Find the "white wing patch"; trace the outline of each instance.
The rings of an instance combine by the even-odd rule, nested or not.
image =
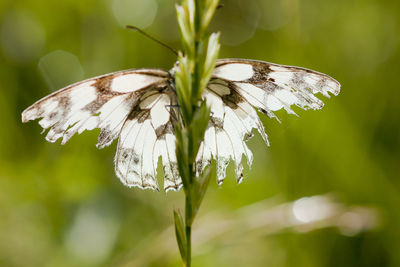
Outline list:
[[[144,88],[149,85],[165,80],[165,77],[160,77],[156,76],[137,73],[130,73],[132,74],[121,75],[113,79],[111,85],[111,90],[115,92],[124,93],[126,93],[138,90]]]
[[[228,64],[220,66],[221,67],[216,67],[213,72],[213,76],[216,77],[233,81],[241,81],[249,79],[254,75],[254,72],[252,66],[248,64],[236,63],[231,63],[233,64]]]

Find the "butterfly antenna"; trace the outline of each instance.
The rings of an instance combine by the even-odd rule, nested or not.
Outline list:
[[[166,44],[153,37],[145,32],[139,28],[135,26],[127,25],[126,28],[128,29],[137,31],[145,36],[150,39],[167,48],[173,52],[174,54],[178,56],[178,52],[174,49]]]

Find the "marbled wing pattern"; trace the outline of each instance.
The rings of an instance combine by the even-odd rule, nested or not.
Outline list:
[[[329,93],[336,95],[340,92],[340,84],[335,80],[327,75],[307,69],[252,60],[236,59],[224,59],[218,60],[212,77],[203,97],[211,107],[211,116],[208,128],[196,159],[196,169],[198,173],[203,171],[213,157],[217,162],[217,180],[219,184],[223,181],[227,165],[231,160],[235,161],[237,181],[241,181],[243,177],[242,156],[246,156],[249,167],[253,159],[251,152],[244,143],[252,136],[252,129],[256,128],[264,140],[268,144],[267,136],[263,126],[254,108],[270,117],[276,117],[274,111],[284,108],[289,114],[296,114],[290,107],[295,105],[303,109],[319,109],[323,107],[323,102],[314,95],[319,92],[326,97],[330,97]]]
[[[128,117],[125,122],[119,138],[117,151],[115,159],[115,169],[118,176],[124,184],[131,186],[136,186],[142,188],[158,189],[156,178],[156,173],[158,158],[162,156],[162,163],[164,171],[164,188],[166,191],[173,190],[179,190],[182,185],[182,182],[178,172],[177,161],[175,151],[176,141],[174,133],[174,125],[179,118],[180,114],[177,108],[177,98],[175,92],[170,87],[166,87],[165,90],[150,90],[141,97],[139,103]]]
[[[172,75],[166,71],[151,69],[121,71],[93,78],[66,87],[36,102],[22,113],[22,122],[41,118],[39,123],[44,129],[48,129],[46,139],[52,143],[62,137],[62,144],[66,143],[74,134],[97,128],[101,129],[98,139],[97,147],[102,148],[111,144],[113,140],[119,137],[115,162],[116,174],[125,185],[158,190],[156,172],[158,160],[161,155],[164,172],[164,190],[179,190],[182,185],[177,166],[177,161],[175,152],[176,140],[174,133],[174,124],[181,121],[181,114]],[[341,84],[327,75],[303,68],[281,65],[259,61],[238,59],[224,59],[218,60],[210,81],[203,95],[203,99],[211,108],[210,121],[196,159],[195,170],[197,174],[201,173],[214,157],[217,163],[217,183],[221,184],[226,175],[226,167],[232,159],[235,163],[235,170],[238,182],[242,182],[243,174],[242,158],[246,156],[248,167],[252,164],[253,156],[245,143],[252,136],[252,129],[256,129],[268,145],[267,135],[255,109],[271,117],[276,117],[274,111],[284,108],[289,114],[295,114],[290,106],[295,105],[304,109],[321,109],[324,103],[315,96],[318,92],[327,97],[339,94]]]
[[[124,184],[144,188],[159,189],[155,178],[158,159],[161,155],[165,174],[165,189],[177,189],[182,185],[177,173],[175,151],[175,138],[173,134],[173,121],[179,115],[165,105],[176,105],[176,95],[169,84],[171,78],[168,72],[154,69],[150,70],[142,70],[128,70],[100,76],[80,82],[59,90],[28,107],[22,114],[22,122],[41,118],[39,123],[44,129],[48,129],[46,137],[47,141],[54,142],[61,137],[63,145],[76,133],[81,133],[85,130],[100,128],[97,147],[101,148],[111,144],[114,139],[119,137],[119,142],[115,162],[116,173]]]

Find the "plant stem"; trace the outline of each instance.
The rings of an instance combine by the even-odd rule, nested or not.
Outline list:
[[[174,211],[175,228],[179,250],[184,263],[186,267],[191,266],[191,232],[192,224],[201,203],[207,187],[210,176],[210,171],[206,174],[202,172],[205,169],[200,169],[200,175],[196,169],[196,157],[207,127],[210,116],[210,109],[205,102],[201,101],[203,91],[211,76],[211,73],[214,68],[219,49],[218,38],[218,34],[214,34],[208,38],[206,33],[208,22],[204,24],[204,17],[206,12],[210,18],[218,4],[218,0],[182,0],[182,5],[177,7],[178,22],[180,26],[183,42],[184,51],[178,55],[179,67],[175,75],[175,79],[178,98],[181,107],[183,119],[183,123],[177,127],[176,135],[177,137],[177,145],[176,154],[179,172],[181,176],[185,195],[185,221],[178,211]],[[208,39],[208,47],[206,45]]]
[[[185,194],[185,224],[186,244],[186,267],[190,267],[191,265],[191,230],[193,214],[192,213],[192,208],[191,197],[192,187],[190,182],[190,185],[188,189]]]
[[[186,238],[187,244],[186,242],[187,248],[186,247],[187,252],[186,267],[190,267],[191,265],[191,224],[186,224],[185,230],[186,234]],[[188,205],[187,202],[186,200],[186,205]]]

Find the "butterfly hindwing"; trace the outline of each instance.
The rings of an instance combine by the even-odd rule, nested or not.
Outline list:
[[[120,134],[115,161],[115,169],[118,176],[125,185],[132,186],[136,186],[142,188],[158,189],[156,178],[156,172],[158,159],[161,155],[164,171],[164,188],[166,191],[171,190],[178,190],[182,184],[178,171],[175,150],[174,120],[180,115],[176,110],[177,100],[175,92],[167,87],[161,93],[159,89],[150,90],[140,98],[139,103],[128,117],[125,122]]]
[[[236,173],[239,183],[242,178],[242,172],[243,168],[241,163],[243,154],[247,157],[248,165],[251,165],[252,159],[252,154],[245,142],[252,134],[252,128],[258,128],[264,133],[263,127],[253,107],[244,101],[232,100],[228,100],[224,94],[227,90],[221,91],[222,86],[218,83],[220,82],[215,80],[208,85],[207,89],[203,95],[203,97],[211,108],[211,116],[208,127],[205,133],[204,140],[200,147],[197,159],[197,172],[201,172],[211,161],[211,156],[217,161],[217,182],[221,184],[225,176],[226,167],[231,159],[236,163]]]

